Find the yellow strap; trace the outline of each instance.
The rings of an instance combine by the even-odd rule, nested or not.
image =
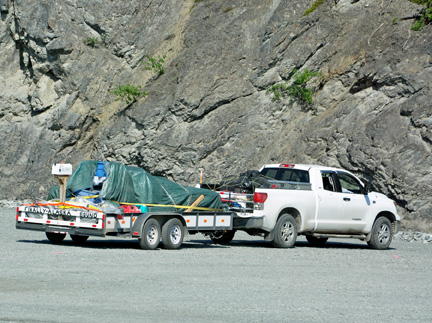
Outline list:
[[[116,202],[122,205],[136,205],[154,207],[170,207],[182,209],[192,209],[196,210],[213,211],[223,211],[223,209],[214,209],[202,207],[197,207],[178,205],[170,205],[152,204],[148,204],[132,203]]]
[[[216,209],[201,207],[186,206],[180,205],[171,205],[151,204],[146,204],[134,203],[118,202],[114,200],[113,201],[115,202],[122,205],[136,205],[154,207],[171,207],[181,209],[190,209],[194,210],[211,211],[225,211],[222,209]],[[90,196],[80,196],[87,199],[94,198],[98,197],[100,195],[94,195]],[[74,199],[76,198],[71,198]]]

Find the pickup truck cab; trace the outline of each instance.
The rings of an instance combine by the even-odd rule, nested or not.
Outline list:
[[[244,230],[252,235],[261,235],[278,247],[293,247],[296,241],[297,235],[305,235],[309,243],[316,246],[321,246],[326,243],[328,238],[357,238],[367,242],[369,246],[375,249],[385,249],[389,247],[393,236],[399,229],[400,219],[394,202],[382,194],[370,191],[369,184],[365,184],[353,174],[343,169],[312,165],[284,164],[270,164],[262,167],[260,172],[271,183],[271,188],[257,188],[254,193],[254,210],[250,213],[239,213],[234,220],[234,229]]]

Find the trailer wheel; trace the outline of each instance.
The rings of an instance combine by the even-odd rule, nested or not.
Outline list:
[[[89,237],[90,236],[75,235],[71,234],[70,236],[74,243],[79,244],[84,244],[87,240]]]
[[[142,249],[149,250],[153,250],[157,248],[159,244],[160,240],[160,234],[161,230],[158,221],[152,218],[148,220],[147,220],[143,227],[142,233],[140,238],[139,240],[139,244]]]
[[[174,218],[167,221],[162,227],[162,240],[163,246],[167,249],[176,249],[180,248],[184,238],[184,227],[182,223],[178,218]]]
[[[306,238],[310,245],[314,246],[315,247],[321,247],[325,245],[328,239],[329,238],[321,238],[308,235],[307,234]]]
[[[49,241],[56,244],[60,243],[65,239],[66,235],[67,234],[60,233],[46,232],[46,236]]]
[[[385,217],[379,217],[375,222],[372,228],[371,237],[370,241],[367,242],[370,248],[381,250],[387,249],[391,243],[393,234],[392,226],[390,220]]]
[[[297,235],[297,225],[296,221],[292,215],[288,214],[285,214],[280,217],[276,223],[274,230],[274,236],[273,245],[280,248],[289,248],[293,247],[296,241]]]
[[[230,243],[233,239],[235,234],[235,230],[231,230],[233,231],[225,231],[227,232],[221,231],[217,231],[210,234],[210,237],[213,242],[218,244],[225,245]]]

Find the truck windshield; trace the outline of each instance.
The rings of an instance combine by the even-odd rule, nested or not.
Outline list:
[[[261,170],[261,174],[269,179],[273,179],[281,181],[290,181],[295,182],[308,183],[310,182],[309,178],[309,174],[308,171],[288,168],[265,168]]]

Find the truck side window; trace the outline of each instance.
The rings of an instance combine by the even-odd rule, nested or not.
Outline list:
[[[343,173],[339,173],[337,174],[342,190],[343,193],[348,193],[361,194],[361,187],[357,180],[348,174]]]
[[[321,173],[323,184],[323,189],[329,191],[337,191],[336,188],[333,178],[332,173]]]

